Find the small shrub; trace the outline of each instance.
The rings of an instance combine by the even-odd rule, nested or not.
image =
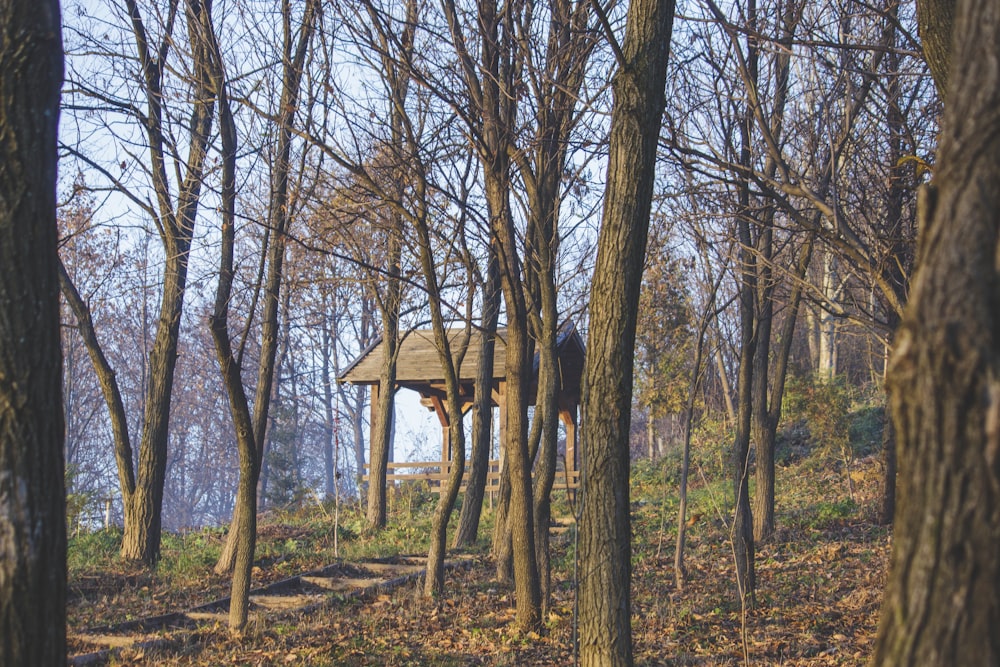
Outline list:
[[[89,519],[91,514],[95,511],[97,504],[97,495],[91,490],[84,489],[78,490],[75,482],[78,476],[77,466],[70,464],[65,467],[64,478],[64,484],[66,491],[66,526],[71,533],[75,534],[88,529],[86,523],[90,524],[89,529],[94,527]]]
[[[858,457],[864,457],[881,451],[883,431],[886,417],[884,406],[879,405],[861,407],[849,415],[849,436],[853,450]]]
[[[815,521],[816,527],[826,526],[846,519],[853,515],[857,509],[856,503],[850,499],[844,499],[839,501],[829,502],[821,502],[816,505]]]
[[[733,431],[724,420],[708,418],[700,421],[692,433],[691,460],[691,471],[693,476],[698,476],[702,473],[711,481],[728,477],[729,471],[729,464],[733,441]]]
[[[850,435],[850,410],[852,403],[851,389],[846,383],[844,376],[826,379],[811,375],[803,378],[791,378],[785,397],[786,413],[790,419],[803,419],[808,427],[811,439],[818,452],[826,458],[839,458],[844,467],[844,474],[849,494],[853,498],[854,491],[849,472],[850,465],[855,456]]]

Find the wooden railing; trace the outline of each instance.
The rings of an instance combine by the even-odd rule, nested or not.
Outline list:
[[[386,478],[387,482],[398,481],[427,481],[430,491],[440,493],[450,473],[450,462],[399,462],[391,461],[387,463],[388,468]],[[575,489],[579,487],[580,471],[570,471],[568,476],[564,470],[557,470],[553,490]],[[486,492],[495,492],[500,490],[500,460],[491,460],[486,485]],[[364,463],[365,473],[362,478],[366,483],[369,479],[370,463]],[[466,464],[466,470],[460,490],[464,492],[468,476],[469,468]],[[396,472],[401,469],[418,471],[416,472]]]

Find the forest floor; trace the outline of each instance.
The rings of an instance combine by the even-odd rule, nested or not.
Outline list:
[[[740,608],[728,530],[730,485],[708,460],[695,466],[689,499],[690,524],[686,550],[687,584],[679,590],[674,577],[676,494],[674,459],[636,465],[633,477],[633,644],[637,665],[863,665],[872,651],[888,561],[890,532],[872,522],[880,474],[875,452],[850,463],[851,490],[842,465],[822,452],[801,452],[785,457],[778,471],[777,534],[756,549],[757,606],[745,611]],[[368,587],[365,596],[335,595],[305,608],[265,612],[263,603],[253,610],[250,631],[241,639],[230,638],[223,613],[204,613],[197,624],[148,630],[121,644],[105,661],[115,665],[566,665],[574,664],[574,528],[553,535],[553,599],[542,632],[525,636],[512,631],[514,611],[511,587],[498,583],[488,557],[489,511],[476,548],[465,553],[446,577],[446,593],[435,600],[421,598],[419,577],[411,574],[418,559],[384,559],[401,554],[423,555],[433,496],[410,489],[395,499],[390,528],[377,538],[360,538],[357,510],[343,510],[335,559],[331,509],[315,507],[263,514],[253,586],[261,586],[321,567],[361,586],[370,580],[373,557],[409,569],[410,575],[395,578],[393,587]],[[104,531],[71,539],[68,613],[71,656],[96,651],[120,623],[189,609],[228,595],[228,580],[211,572],[224,536],[218,529],[165,537],[163,561],[155,571],[124,564],[116,558],[118,535]],[[567,516],[572,508],[556,503]]]

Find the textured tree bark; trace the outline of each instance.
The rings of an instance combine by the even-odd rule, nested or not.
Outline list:
[[[955,49],[934,182],[920,194],[918,209],[920,233],[916,272],[911,284],[910,300],[895,342],[889,373],[893,417],[897,428],[899,458],[898,499],[891,567],[872,665],[985,665],[1000,664],[1000,560],[997,549],[1000,538],[1000,324],[996,316],[1000,304],[1000,118],[1000,6],[992,0],[960,0],[957,4]]]
[[[952,45],[954,30],[956,0],[917,0],[918,30],[925,59],[930,69],[940,98],[945,102],[948,89],[952,55]]]
[[[373,406],[372,413],[373,422],[369,456],[369,476],[365,528],[369,531],[379,531],[387,525],[387,471],[394,413],[395,381],[399,342],[399,282],[397,273],[396,279],[390,281],[385,308],[380,308],[383,323],[381,347],[383,356],[383,363],[379,376],[379,389],[378,394],[372,393]],[[399,253],[395,252],[394,268],[399,268]],[[397,243],[392,243],[396,251],[402,247]],[[389,301],[394,301],[396,305],[390,305]]]
[[[59,7],[54,0],[31,3],[4,3],[0,8],[0,268],[0,665],[48,666],[65,665],[66,538],[63,465],[63,425],[56,211],[56,143],[63,64]]]
[[[590,304],[590,333],[584,371],[583,486],[579,540],[580,576],[578,592],[580,639],[580,663],[586,667],[632,665],[630,584],[631,570],[631,537],[629,491],[629,440],[636,317],[649,220],[657,144],[665,104],[664,89],[674,9],[674,0],[635,0],[629,4],[623,47],[616,49],[620,65],[612,81],[614,97],[604,206]]]
[[[491,212],[499,209],[502,213],[492,219],[493,233],[499,241],[501,249],[501,274],[508,319],[508,338],[506,348],[506,440],[502,445],[505,449],[511,485],[507,524],[509,528],[513,561],[516,607],[515,624],[522,632],[534,629],[541,623],[540,590],[534,539],[531,466],[527,442],[527,394],[528,374],[531,364],[527,326],[527,312],[515,237],[508,201],[509,176],[501,176],[496,172],[486,179],[487,198],[493,205]]]
[[[499,481],[498,500],[494,515],[494,529],[492,537],[491,555],[494,560],[497,580],[502,583],[509,583],[513,581],[512,549],[510,532],[507,527],[509,519],[509,514],[511,490],[510,468],[503,463]],[[506,423],[506,396],[499,408],[504,423]],[[506,426],[500,430],[506,432]],[[500,447],[505,447],[503,442]]]

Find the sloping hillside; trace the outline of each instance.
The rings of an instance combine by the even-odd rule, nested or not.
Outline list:
[[[405,488],[394,498],[392,528],[376,540],[359,537],[359,513],[347,507],[337,540],[341,558],[335,558],[331,508],[308,507],[264,516],[254,585],[265,585],[334,563],[337,575],[367,590],[354,596],[345,588],[331,595],[298,591],[304,606],[267,603],[261,595],[251,636],[239,641],[229,638],[221,608],[205,610],[198,621],[151,626],[133,623],[114,640],[114,624],[193,608],[227,595],[227,582],[210,571],[223,537],[218,530],[167,538],[163,563],[155,573],[117,563],[115,534],[99,533],[75,538],[71,543],[70,610],[71,654],[85,654],[115,641],[123,645],[111,659],[114,664],[221,665],[469,665],[573,664],[574,531],[555,529],[555,594],[543,636],[513,634],[511,589],[495,582],[485,539],[449,573],[447,595],[438,601],[421,599],[414,575],[396,576],[391,586],[374,586],[372,561],[415,564],[413,559],[384,561],[387,556],[422,553],[433,497],[417,488]],[[633,630],[638,664],[716,665],[743,664],[836,665],[864,665],[873,643],[888,557],[889,533],[871,522],[880,472],[870,443],[856,442],[849,483],[836,453],[812,445],[804,428],[786,429],[779,454],[777,536],[757,550],[758,608],[744,611],[739,607],[726,524],[731,486],[722,475],[722,444],[702,434],[692,475],[687,552],[688,585],[680,592],[673,581],[677,457],[672,455],[654,465],[637,463],[633,478]],[[83,630],[101,625],[105,645]],[[560,510],[568,517],[572,508],[561,499]],[[858,413],[857,420],[872,419],[871,413]],[[863,426],[854,439],[867,437]]]

